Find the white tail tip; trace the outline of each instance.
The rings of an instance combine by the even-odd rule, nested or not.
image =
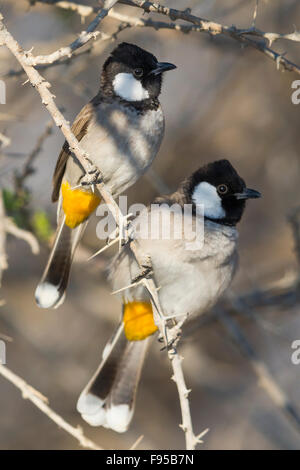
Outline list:
[[[127,431],[133,415],[133,410],[129,408],[128,404],[122,404],[120,405],[112,406],[106,410],[106,427],[110,428],[115,431],[121,433]]]
[[[60,294],[56,286],[46,282],[45,282],[38,285],[35,292],[35,298],[38,306],[42,308],[50,308],[55,307],[58,301]]]
[[[105,410],[103,407],[104,401],[95,396],[96,395],[90,394],[82,393],[79,398],[77,404],[77,410],[85,421],[92,426],[98,426],[105,425]]]

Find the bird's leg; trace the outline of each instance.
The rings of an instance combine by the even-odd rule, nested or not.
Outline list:
[[[122,247],[131,241],[131,238],[129,232],[129,227],[130,223],[129,219],[134,216],[133,215],[132,213],[128,214],[125,216],[121,214],[121,211],[119,214],[119,228],[118,226],[119,232],[119,251],[120,251]]]
[[[134,282],[134,283],[142,281],[143,279],[151,277],[152,273],[153,275],[152,268],[152,267],[142,265],[142,271],[136,276],[135,277],[132,282]]]
[[[167,341],[167,344],[163,346],[160,350],[161,351],[167,350],[168,351],[172,354],[176,354],[176,346],[181,337],[182,334],[179,330],[176,334],[175,338],[174,336],[170,341]],[[163,336],[160,336],[158,340],[159,342],[163,342],[164,340]],[[167,329],[165,334],[166,336],[167,338]]]
[[[88,169],[86,173],[82,176],[80,183],[83,186],[91,186],[94,190],[94,186],[102,182],[103,181],[103,177],[101,172],[92,162],[92,161],[87,158],[88,165]]]
[[[176,354],[176,347],[182,335],[182,331],[181,328],[188,316],[188,314],[177,314],[164,317],[165,323],[165,336],[161,335],[158,339],[159,342],[164,342],[167,337],[168,332],[171,338],[170,341],[167,339],[166,343],[161,350],[166,350],[172,354]],[[173,327],[168,329],[167,325],[167,321],[170,320],[173,322]],[[181,321],[176,322],[175,317],[183,317]]]

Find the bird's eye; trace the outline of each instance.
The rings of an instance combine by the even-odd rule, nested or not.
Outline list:
[[[142,68],[138,68],[134,70],[134,73],[135,77],[140,78],[143,76],[143,70]]]
[[[227,185],[223,184],[222,184],[218,186],[217,189],[218,193],[222,195],[226,194],[228,192],[228,188]]]

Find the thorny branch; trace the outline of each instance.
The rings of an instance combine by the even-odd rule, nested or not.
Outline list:
[[[102,32],[82,32],[76,40],[69,46],[60,49],[48,55],[44,55],[33,57],[31,51],[27,52],[27,57],[28,63],[35,62],[38,58],[38,70],[43,70],[53,66],[67,64],[71,60],[94,51],[95,42],[91,44],[84,50],[78,52],[78,48],[89,43],[91,39],[102,39],[100,41],[115,40],[119,33],[125,29],[132,27],[148,27],[156,30],[165,29],[170,29],[186,34],[192,32],[206,32],[213,36],[222,35],[229,36],[242,44],[256,49],[261,52],[275,62],[278,70],[281,66],[283,70],[293,71],[300,75],[300,66],[288,60],[285,56],[271,49],[272,44],[276,41],[281,40],[287,40],[296,42],[300,42],[300,32],[296,30],[291,33],[285,34],[270,32],[264,32],[252,25],[249,29],[242,29],[232,25],[231,27],[195,16],[191,14],[189,9],[183,11],[167,8],[155,3],[133,0],[119,0],[120,3],[140,8],[149,13],[154,12],[167,16],[173,21],[171,22],[154,21],[150,18],[146,19],[122,14],[111,9],[106,15],[121,22],[117,31],[113,34],[109,34]],[[36,0],[29,0],[30,4],[42,3],[77,12],[83,18],[99,11],[99,8],[75,3],[70,1]],[[24,69],[12,70],[5,74],[3,78],[15,77],[24,74]],[[192,24],[188,25],[174,22],[178,20],[183,20]],[[255,36],[261,40],[254,40]],[[95,28],[100,24],[98,23]]]
[[[66,65],[70,64],[72,59],[76,59],[82,56],[89,55],[91,56],[96,55],[99,53],[97,45],[101,44],[105,41],[115,41],[120,33],[125,29],[129,27],[127,23],[122,23],[117,27],[116,31],[110,34],[107,34],[103,32],[101,34],[101,43],[94,42],[89,44],[85,49],[80,51],[76,51],[69,56],[63,57],[51,63],[47,63],[36,66],[36,70],[45,70],[53,66]],[[10,70],[5,74],[3,76],[4,79],[21,76],[26,72],[21,68],[17,70]]]
[[[243,30],[239,29],[234,26],[227,26],[192,15],[190,9],[187,9],[183,11],[167,7],[159,4],[143,0],[122,0],[121,3],[138,7],[149,13],[152,12],[158,13],[169,17],[173,22],[180,19],[200,27],[199,31],[210,33],[212,35],[223,35],[228,36],[242,43],[250,46],[260,51],[277,63],[276,64],[278,69],[281,65],[284,70],[293,71],[300,74],[300,67],[287,59],[282,55],[271,49],[263,42],[257,41],[247,36],[250,30]],[[257,33],[256,35],[269,40],[269,46],[271,41],[263,35],[267,34],[255,29]],[[274,33],[272,37],[272,42],[283,37]],[[298,35],[298,41],[300,42],[300,33],[294,33]],[[251,27],[251,34],[255,32]]]
[[[98,32],[95,32],[95,30],[104,17],[107,16],[108,12],[112,7],[118,0],[104,0],[104,7],[99,9],[97,14],[93,21],[91,22],[86,31],[82,31],[77,39],[70,44],[69,46],[63,47],[56,51],[48,55],[34,56],[31,51],[24,52],[24,62],[28,65],[50,64],[66,56],[69,57],[72,55],[74,51],[86,44],[92,39],[94,39],[102,33]]]
[[[252,25],[253,29],[255,26],[258,12],[259,0],[253,0],[255,1],[255,5],[253,17]]]
[[[71,130],[69,123],[66,121],[54,102],[54,97],[49,90],[50,86],[33,66],[28,64],[27,58],[26,54],[17,42],[8,31],[2,21],[3,17],[1,15],[0,20],[0,44],[6,45],[21,65],[26,73],[31,84],[36,88],[40,95],[43,103],[52,117],[55,123],[62,131],[72,151],[85,171],[86,175],[86,183],[92,184],[96,185],[104,201],[111,209],[116,221],[120,227],[123,217],[121,211],[104,184],[99,177],[101,176],[99,170],[91,162],[88,155],[83,151]],[[188,396],[181,365],[181,359],[177,358],[177,353],[173,346],[172,350],[174,356],[171,361],[173,372],[179,394],[182,417],[182,426],[185,433],[186,443],[186,449],[193,449],[201,440],[202,433],[199,437],[195,436],[193,431]],[[164,315],[160,306],[157,290],[153,278],[144,278],[143,282],[150,295],[153,306],[155,320],[159,327],[162,335],[165,339],[167,331],[168,340],[172,343],[177,337],[177,330],[167,328],[166,324],[163,320]],[[142,271],[144,266],[145,267],[145,255],[140,253],[138,247],[135,242],[131,242],[130,246],[134,255]],[[148,258],[146,264],[152,262]],[[111,5],[116,2],[110,2]]]
[[[8,266],[7,260],[6,249],[6,231],[4,222],[5,218],[5,212],[3,199],[2,195],[2,191],[0,191],[0,288],[1,286],[2,274],[4,270],[6,270]]]
[[[276,63],[277,69],[281,66],[284,70],[293,71],[300,75],[300,66],[292,62],[282,55],[271,49],[272,44],[278,40],[287,40],[300,42],[300,32],[295,30],[294,32],[287,34],[261,31],[255,27],[255,22],[257,15],[257,3],[255,9],[252,26],[247,29],[238,28],[234,25],[230,26],[225,25],[192,15],[190,9],[182,10],[173,9],[159,4],[159,3],[142,0],[120,0],[120,3],[140,8],[147,13],[157,13],[166,16],[172,20],[172,23],[165,23],[148,19],[132,17],[127,16],[121,19],[122,15],[113,11],[108,12],[108,16],[126,22],[128,26],[147,27],[151,27],[157,30],[166,28],[176,30],[184,33],[188,33],[192,31],[199,32],[205,32],[214,36],[219,35],[228,36],[242,44],[247,45],[261,52]],[[49,3],[58,7],[75,11],[83,17],[87,16],[95,11],[95,7],[88,7],[68,1],[62,1],[54,2],[50,0],[37,0],[43,3]],[[192,26],[175,23],[178,19],[192,24]],[[256,35],[260,40],[253,39]]]

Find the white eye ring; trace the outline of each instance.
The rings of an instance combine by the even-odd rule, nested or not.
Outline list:
[[[222,195],[226,194],[228,191],[228,186],[224,184],[220,184],[217,188],[217,192]]]

